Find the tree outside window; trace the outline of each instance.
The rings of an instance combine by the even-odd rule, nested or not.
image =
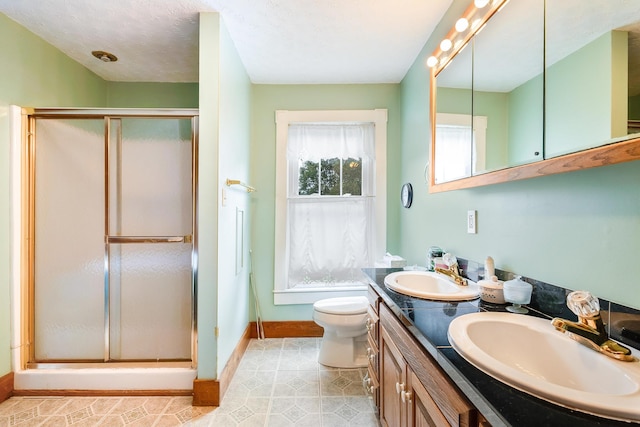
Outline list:
[[[302,161],[299,170],[299,183],[298,195],[344,196],[349,195],[358,196],[362,195],[362,162],[361,158],[353,158],[341,159],[336,157],[322,160],[319,163],[308,160]]]

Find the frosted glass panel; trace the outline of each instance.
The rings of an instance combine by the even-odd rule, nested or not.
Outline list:
[[[35,361],[57,361],[138,360],[191,360],[192,338],[192,243],[111,243],[107,238],[115,236],[172,237],[192,235],[192,132],[190,119],[155,119],[107,117],[103,119],[36,119],[35,168],[35,266],[34,292],[35,298]],[[105,173],[105,122],[109,130],[109,170]],[[105,229],[105,174],[108,179],[108,230]],[[105,267],[105,246],[108,252],[109,262]]]
[[[192,234],[191,169],[191,122],[187,119],[126,119],[121,119],[122,142],[117,141],[116,132],[112,132],[110,155],[111,174],[110,185],[110,235],[137,236],[183,236]]]
[[[35,212],[35,354],[37,360],[66,359],[103,359],[104,345],[104,194],[104,120],[67,120],[39,119],[36,126],[36,152],[35,183],[36,189]]]
[[[119,360],[191,359],[191,244],[128,244],[118,245],[112,244],[110,249],[111,305],[111,358]]]

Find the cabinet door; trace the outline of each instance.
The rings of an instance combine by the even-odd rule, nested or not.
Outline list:
[[[380,392],[380,420],[383,426],[388,427],[404,427],[406,424],[406,411],[401,399],[401,392],[406,388],[406,364],[400,352],[390,339],[384,328],[380,328],[380,381],[381,385]]]
[[[402,397],[408,409],[408,427],[449,427],[450,425],[423,385],[416,376],[411,369],[407,369],[407,376],[408,378],[407,391]]]
[[[380,304],[379,311],[381,338],[391,342],[397,353],[403,357],[408,369],[415,373],[415,377],[420,379],[422,386],[433,405],[437,415],[432,415],[436,421],[440,414],[446,419],[445,424],[438,423],[425,425],[448,425],[458,427],[477,426],[477,411],[461,392],[457,388],[455,384],[442,370],[435,361],[416,341],[385,304]],[[431,412],[426,398],[422,399],[424,408]],[[381,366],[381,376],[385,376],[387,367]],[[383,394],[388,392],[384,390],[385,385],[381,384]]]

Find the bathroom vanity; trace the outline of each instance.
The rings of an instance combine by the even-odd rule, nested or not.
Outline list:
[[[369,345],[369,372],[365,382],[378,407],[381,424],[386,427],[396,427],[430,425],[441,426],[513,426],[521,427],[556,426],[579,426],[584,427],[607,426],[630,426],[628,422],[610,420],[565,408],[542,400],[508,386],[477,369],[457,354],[448,341],[447,332],[450,322],[458,316],[481,311],[505,311],[504,306],[486,304],[478,300],[452,303],[425,300],[396,293],[384,286],[384,276],[398,269],[365,269],[371,280],[368,295],[370,306],[367,324]]]

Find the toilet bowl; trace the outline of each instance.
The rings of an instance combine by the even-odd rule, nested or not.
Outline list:
[[[366,325],[368,302],[367,297],[340,297],[321,300],[314,303],[313,321],[324,328],[318,362],[325,366],[343,368],[367,367],[366,347],[367,343],[367,334]]]

